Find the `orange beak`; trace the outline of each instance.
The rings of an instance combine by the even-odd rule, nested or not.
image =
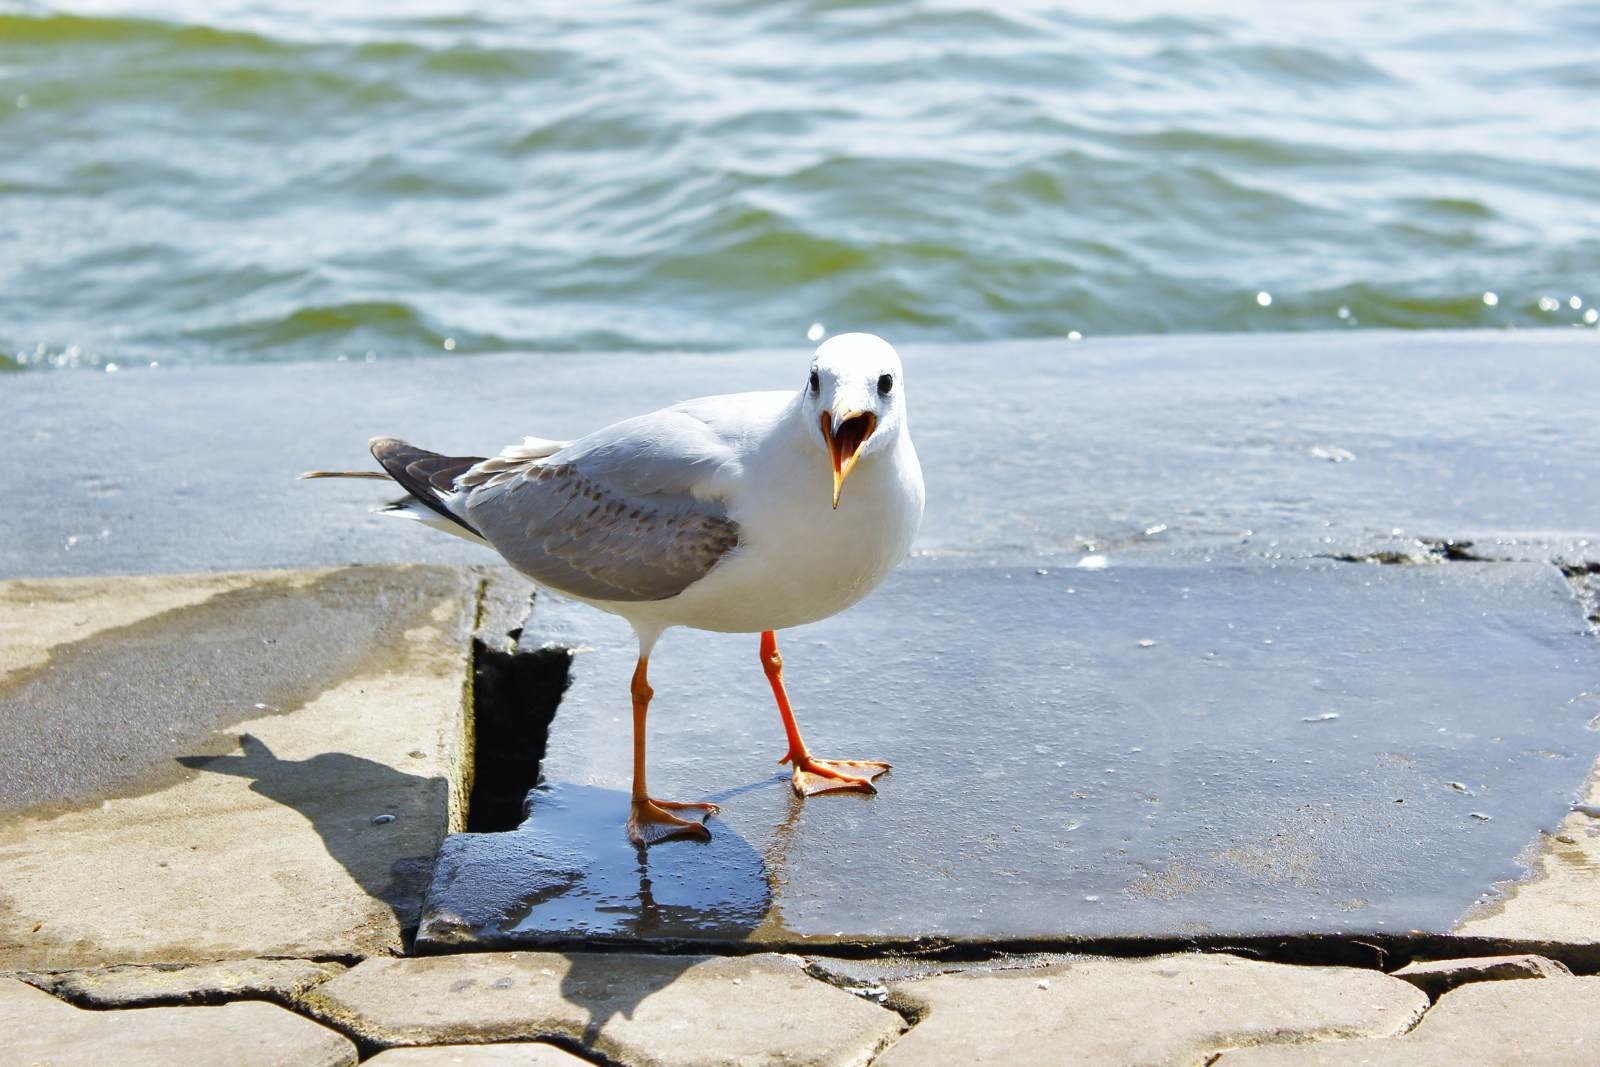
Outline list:
[[[868,411],[848,414],[841,420],[837,428],[833,428],[831,413],[824,410],[821,416],[821,430],[828,443],[831,456],[833,473],[833,486],[832,507],[837,510],[843,483],[855,465],[860,449],[876,428],[876,416]]]

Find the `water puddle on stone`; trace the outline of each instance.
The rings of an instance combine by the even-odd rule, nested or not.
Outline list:
[[[452,836],[441,855],[435,885],[450,883],[424,921],[423,939],[446,940],[464,933],[515,940],[548,932],[564,937],[630,940],[681,939],[743,940],[760,924],[772,901],[766,864],[745,840],[725,826],[715,826],[711,842],[671,841],[643,851],[629,843],[624,828],[630,800],[626,791],[565,784],[533,790],[530,817],[521,829],[497,834],[467,834]]]

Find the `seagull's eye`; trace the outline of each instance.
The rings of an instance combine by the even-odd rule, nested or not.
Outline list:
[[[880,395],[888,396],[893,390],[894,380],[892,375],[887,373],[880,376],[877,381],[877,389]]]
[[[814,394],[818,393],[820,389],[820,379],[818,371],[814,369],[809,374],[808,384],[810,391]]]

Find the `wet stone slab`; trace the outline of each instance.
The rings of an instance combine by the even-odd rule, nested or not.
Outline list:
[[[1253,555],[1321,552],[1323,535],[1475,538],[1488,555],[1561,554],[1594,559],[1600,539],[1600,450],[1592,446],[1600,382],[1600,341],[1593,330],[1361,331],[1319,333],[1135,337],[903,347],[915,429],[929,491],[921,548],[986,559],[995,551],[1075,560],[1081,553],[1236,547]],[[562,439],[694,396],[749,389],[799,388],[808,345],[694,356],[662,353],[518,353],[434,360],[217,366],[116,374],[21,374],[6,377],[9,466],[0,472],[0,490],[29,507],[0,509],[0,577],[406,561],[482,563],[479,548],[368,513],[388,492],[362,482],[298,483],[293,475],[309,468],[371,467],[364,443],[375,434],[397,434],[428,448],[479,456],[530,434]],[[445,372],[493,385],[459,402],[441,402],[438,383]],[[81,455],[116,457],[86,468]]]
[[[1536,564],[1153,566],[1095,571],[953,566],[912,563],[856,610],[782,637],[788,677],[803,731],[817,755],[890,759],[880,794],[794,798],[774,764],[782,738],[751,637],[670,632],[652,657],[651,782],[659,796],[719,802],[711,843],[669,842],[642,856],[624,841],[630,734],[626,684],[635,651],[624,623],[545,597],[523,638],[586,646],[553,726],[542,788],[521,830],[448,838],[425,907],[419,947],[554,945],[579,939],[741,941],[772,945],[917,939],[1055,941],[1114,936],[1444,932],[1497,882],[1525,874],[1518,855],[1564,815],[1600,749],[1582,693],[1593,688],[1600,657],[1570,590],[1553,567]]]

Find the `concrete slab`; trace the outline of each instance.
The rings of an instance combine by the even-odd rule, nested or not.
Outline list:
[[[356,1047],[343,1036],[273,1004],[250,1001],[211,1007],[150,1008],[107,1012],[80,1010],[16,980],[0,978],[0,1063],[38,1067],[158,1067],[176,1063],[225,1063],[233,1067],[352,1067],[357,1061]]]
[[[421,567],[223,576],[215,579],[136,581],[19,582],[0,587],[0,616],[11,633],[44,634],[11,658],[0,695],[1,777],[25,783],[12,799],[53,801],[0,819],[0,968],[58,970],[112,963],[195,962],[254,956],[334,957],[400,950],[403,930],[413,923],[441,836],[460,823],[460,766],[465,744],[462,704],[477,581],[460,571]]]
[[[1265,556],[1333,550],[1402,528],[1408,536],[1473,538],[1488,555],[1514,554],[1532,543],[1541,554],[1582,555],[1600,542],[1600,451],[1589,446],[1600,389],[1600,335],[1570,330],[1144,337],[905,348],[917,437],[930,491],[922,549],[987,558],[996,551],[1049,566],[1092,551],[1120,556],[1195,548]],[[399,561],[481,562],[481,549],[366,513],[383,492],[363,483],[296,484],[300,469],[370,464],[363,443],[374,434],[400,434],[428,447],[477,454],[528,435],[566,436],[698,394],[799,385],[806,349],[714,354],[529,354],[376,363],[203,367],[105,375],[40,373],[7,376],[8,456],[0,491],[30,506],[0,510],[0,576],[124,573]],[[469,374],[485,386],[459,404],[437,402],[440,374]]]
[[[665,955],[512,953],[367,960],[301,998],[302,1008],[375,1046],[555,1039],[613,1062],[642,1065],[723,1063],[760,1064],[863,1064],[905,1028],[900,1016],[807,976],[798,958],[768,955],[727,958]]]
[[[246,959],[194,964],[119,965],[60,972],[23,972],[15,976],[42,990],[83,1008],[112,1009],[161,1005],[218,1004],[237,999],[262,999],[284,1004],[346,969],[341,964],[301,959]]]
[[[1545,1067],[1586,1067],[1595,1063],[1600,1045],[1600,977],[1525,981],[1492,982],[1469,985],[1446,994],[1429,1010],[1415,1029],[1401,1037],[1385,1040],[1328,1041],[1308,1046],[1263,1047],[1223,1053],[1218,1063],[1227,1067],[1247,1067],[1369,1065],[1373,1067],[1456,1067],[1461,1064],[1538,1065]]]
[[[795,800],[774,765],[782,737],[751,638],[672,632],[652,658],[651,782],[662,796],[721,803],[710,844],[668,843],[641,857],[623,838],[630,730],[625,688],[634,653],[624,625],[588,610],[544,600],[524,641],[547,635],[592,648],[574,660],[575,681],[556,717],[531,819],[516,834],[455,836],[445,845],[419,934],[419,947],[542,945],[589,939],[883,945],[928,939],[1061,944],[1084,938],[1446,932],[1497,880],[1518,877],[1527,844],[1561,819],[1600,747],[1582,698],[1600,663],[1572,594],[1553,567],[1525,564],[1370,567],[1335,563],[1082,570],[954,566],[923,560],[852,612],[784,637],[786,671],[805,736],[821,756],[887,758],[896,765],[876,796],[838,795]]]
[[[521,1042],[487,1045],[453,1045],[389,1049],[366,1061],[376,1067],[489,1067],[577,1067],[590,1062],[549,1044]]]
[[[1264,963],[1223,955],[1183,955],[1140,960],[1089,960],[1029,971],[949,975],[891,986],[892,1003],[919,1018],[916,1027],[875,1062],[880,1067],[966,1067],[973,1064],[1052,1065],[1065,1061],[1114,1064],[1206,1064],[1219,1050],[1261,1043],[1296,1042],[1403,1033],[1427,1010],[1427,998],[1413,987],[1378,972],[1350,968],[1298,967]]]
[[[1530,954],[1505,956],[1473,957],[1414,962],[1389,973],[1395,977],[1408,982],[1435,999],[1454,988],[1474,982],[1571,977],[1571,973],[1566,966],[1557,961]]]

